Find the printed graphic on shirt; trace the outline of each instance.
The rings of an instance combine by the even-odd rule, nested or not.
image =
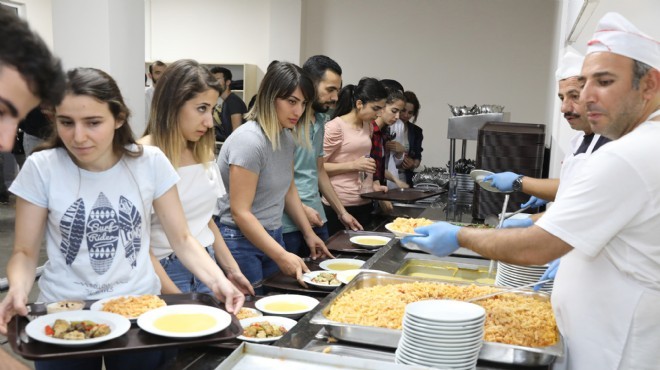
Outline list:
[[[61,252],[65,255],[66,264],[70,266],[73,262],[77,255],[83,238],[85,221],[85,213],[84,202],[82,198],[80,198],[69,207],[60,221],[60,230],[63,238],[60,247]]]
[[[91,265],[95,272],[101,275],[107,272],[113,261],[117,248],[119,233],[118,221],[116,212],[104,194],[100,193],[91,211],[87,221],[86,230],[86,235],[87,243]]]
[[[67,265],[71,265],[79,253],[83,238],[86,240],[91,267],[97,274],[102,275],[108,271],[113,262],[118,248],[124,247],[125,255],[132,267],[136,267],[137,256],[140,251],[142,236],[142,220],[140,212],[127,198],[120,196],[119,201],[119,212],[117,212],[104,194],[100,193],[90,212],[89,216],[85,220],[85,204],[82,198],[78,199],[67,209],[60,222],[60,228],[62,235],[62,241],[60,245],[60,250],[64,256]]]
[[[142,225],[141,216],[138,210],[127,198],[120,196],[119,205],[119,225],[121,241],[124,246],[125,254],[126,258],[130,261],[132,267],[136,267],[136,260],[140,250]]]

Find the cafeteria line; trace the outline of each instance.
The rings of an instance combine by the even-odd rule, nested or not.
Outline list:
[[[321,116],[311,116],[313,89],[322,85],[301,68],[285,61],[274,64],[266,73],[248,122],[233,133],[219,152],[218,165],[227,193],[221,196],[219,218],[202,215],[204,232],[211,231],[214,253],[191,234],[173,184],[183,175],[172,152],[202,164],[212,139],[197,153],[194,145],[183,145],[183,152],[134,148],[123,100],[113,78],[100,70],[80,68],[68,72],[64,99],[55,106],[59,142],[46,143],[49,148],[33,155],[9,190],[19,197],[17,230],[24,230],[27,213],[42,221],[41,230],[49,228],[48,251],[51,262],[41,276],[41,300],[61,304],[25,303],[34,273],[29,270],[39,248],[37,237],[17,233],[17,249],[10,262],[9,291],[1,306],[4,331],[14,351],[45,369],[95,365],[103,357],[107,366],[167,366],[171,368],[240,368],[261,355],[264,362],[275,354],[290,364],[302,359],[320,365],[354,360],[357,368],[423,366],[488,369],[617,367],[646,368],[656,363],[654,350],[640,343],[653,343],[659,325],[649,314],[658,303],[653,271],[634,271],[618,258],[619,237],[630,244],[634,258],[648,265],[650,246],[636,248],[635,240],[651,241],[648,230],[657,222],[652,203],[630,193],[630,188],[652,197],[635,177],[640,170],[656,181],[658,176],[632,148],[651,152],[660,100],[660,51],[658,44],[618,14],[608,13],[600,22],[589,47],[578,78],[593,131],[613,140],[587,159],[577,175],[563,175],[553,206],[536,223],[505,230],[510,192],[525,190],[525,175],[492,174],[478,180],[473,203],[459,201],[454,163],[446,177],[448,192],[439,186],[383,190],[370,174],[381,170],[378,180],[407,180],[398,148],[412,145],[410,137],[397,145],[373,141],[371,121],[405,108],[403,89],[393,91],[371,78],[330,93],[326,105],[337,99],[335,117],[319,151],[318,140],[312,156],[336,156],[330,167],[325,160],[304,163],[292,144],[296,140],[287,129],[298,128],[298,140],[308,140],[326,124]],[[178,292],[157,296],[156,281],[140,285],[138,277],[175,278],[165,264],[139,248],[142,242],[149,244],[148,204],[152,203],[176,257],[208,289],[206,293],[176,283]],[[641,214],[628,215],[634,227],[622,216],[609,225],[609,238],[584,244],[584,219],[601,211],[593,203],[614,191],[642,209]],[[98,140],[116,143],[95,157],[75,145],[78,138],[67,130],[79,124],[79,112],[92,109],[115,126],[99,134]],[[48,195],[67,184],[46,181],[47,193],[29,186],[49,158],[59,170],[78,173],[78,192],[69,204],[50,204]],[[183,100],[180,114],[172,123],[180,126],[184,141],[196,143],[213,132],[210,114],[196,124]],[[316,167],[315,180],[305,185],[323,194],[324,210],[311,209],[297,191],[299,165]],[[603,292],[592,287],[605,287],[627,299],[610,308],[624,318],[616,325],[604,325],[611,313],[594,311],[579,302],[603,299]],[[190,102],[211,108],[222,89],[202,68]],[[292,218],[303,245],[310,245],[311,258],[300,251],[289,250],[276,220],[284,209]],[[485,227],[479,215],[493,207],[489,186],[505,194],[498,221]],[[629,177],[624,185],[613,184],[605,190],[596,190],[605,177],[603,168],[613,164]],[[351,228],[328,235],[313,227],[314,220],[325,222],[324,212]],[[102,175],[113,169],[122,176],[128,198],[112,189]],[[603,71],[622,73],[635,89],[617,89],[622,81],[603,82]],[[529,282],[548,282],[541,292],[524,289],[505,293],[492,286],[527,286]],[[373,144],[387,148],[390,158],[370,158],[358,154]],[[479,139],[504,132],[509,125],[486,124],[478,132]],[[561,257],[556,283],[546,280],[545,264]],[[107,86],[111,96],[82,88],[94,84]],[[119,254],[129,262],[123,269],[112,268],[113,260]],[[166,94],[166,82],[155,88],[154,101]],[[258,150],[238,156],[229,151],[248,146]],[[263,312],[263,323],[259,316],[238,321],[236,315]],[[520,136],[535,137],[536,127],[521,128]],[[96,199],[86,222],[85,198]],[[627,112],[613,120],[603,116],[608,110]],[[163,73],[162,82],[175,73],[176,62]],[[273,174],[262,169],[271,160],[278,164]],[[112,298],[113,289],[121,296],[140,292],[135,298]],[[78,255],[90,257],[82,265],[72,266]],[[339,271],[355,267],[366,271],[349,275]],[[488,154],[478,153],[477,165],[487,163]],[[87,294],[74,294],[76,283],[86,287]],[[46,225],[47,213],[63,217]],[[119,198],[118,217],[109,198]],[[158,119],[158,104],[152,107],[152,123]],[[275,344],[271,346],[244,344],[240,340]],[[373,204],[381,206],[375,215],[365,210]],[[259,252],[260,263],[255,265],[252,251]],[[428,298],[450,298],[456,301],[435,301]],[[257,296],[242,296],[253,288]],[[155,164],[145,176],[146,163]],[[384,167],[375,160],[390,159]],[[344,165],[352,157],[356,165]]]

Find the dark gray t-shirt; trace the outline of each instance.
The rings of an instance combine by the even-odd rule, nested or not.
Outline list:
[[[229,166],[234,165],[242,167],[258,175],[259,177],[252,207],[252,212],[264,227],[269,230],[277,229],[282,226],[281,220],[284,209],[284,199],[293,178],[293,163],[295,144],[292,133],[289,129],[283,129],[280,134],[280,146],[278,150],[274,151],[270,142],[265,135],[258,123],[254,121],[248,121],[232,133],[222,147],[217,162],[227,193],[218,200],[220,222],[227,225],[236,226],[231,214],[229,195],[231,190],[229,179]]]

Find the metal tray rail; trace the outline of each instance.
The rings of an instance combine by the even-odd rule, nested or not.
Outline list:
[[[338,298],[354,290],[375,286],[408,283],[418,281],[423,281],[456,285],[468,285],[472,283],[452,282],[441,282],[431,279],[425,279],[396,275],[384,274],[373,272],[366,272],[359,275],[340,290],[338,294],[311,318],[310,322],[314,324],[323,325],[330,335],[338,339],[358,343],[367,344],[391,348],[397,348],[402,331],[398,330],[341,323],[326,318],[330,308]],[[532,366],[545,365],[551,364],[558,357],[563,356],[563,339],[560,334],[558,342],[551,346],[535,348],[485,341],[478,359],[501,363]],[[550,300],[549,295],[541,292],[535,292],[527,290],[515,293],[533,296],[535,299]]]

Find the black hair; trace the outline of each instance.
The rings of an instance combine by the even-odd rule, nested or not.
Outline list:
[[[359,82],[357,86],[350,84],[346,86],[340,91],[333,117],[341,116],[349,113],[356,107],[356,103],[359,99],[364,104],[371,102],[385,99],[388,97],[388,93],[384,86],[375,78],[364,77]]]
[[[391,104],[396,101],[400,100],[404,102],[404,104],[407,102],[406,97],[402,91],[398,90],[393,90],[395,91],[387,91],[389,92],[386,100],[386,104]]]
[[[153,74],[153,66],[162,66],[166,67],[167,65],[163,62],[159,60],[156,60],[156,61],[149,65],[149,73],[152,74]]]
[[[381,80],[380,81],[381,83],[389,92],[398,91],[404,92],[404,88],[403,87],[398,81],[391,79],[383,79]]]
[[[421,108],[419,101],[415,93],[411,91],[405,91],[404,95],[406,99],[406,103],[411,103],[414,107],[414,115],[413,113],[414,118],[412,122],[413,123],[415,123],[419,114],[419,112]]]
[[[649,65],[639,61],[633,59],[633,75],[632,84],[634,89],[637,90],[639,89],[641,79],[648,73],[648,71],[652,69]]]
[[[58,105],[64,96],[65,77],[60,60],[54,57],[42,39],[30,29],[28,24],[4,7],[0,7],[0,67],[11,66],[17,69],[20,74],[26,81],[31,92],[43,102],[49,105]]]
[[[303,64],[302,68],[308,73],[315,83],[316,83],[322,79],[326,71],[330,70],[340,76],[342,75],[342,70],[340,66],[332,59],[324,55],[316,55],[307,59],[307,61]]]
[[[220,73],[223,74],[224,79],[232,81],[232,74],[230,70],[224,67],[216,66],[215,66],[210,69],[210,70],[212,74]]]

